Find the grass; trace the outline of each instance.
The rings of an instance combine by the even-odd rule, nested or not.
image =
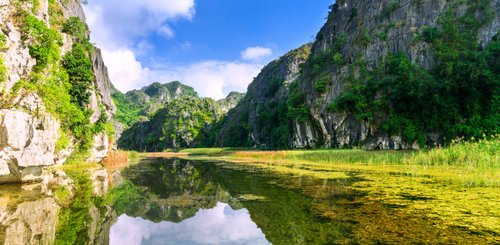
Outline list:
[[[456,139],[450,147],[418,151],[366,151],[358,149],[346,150],[330,149],[308,150],[274,151],[245,150],[228,148],[203,148],[182,150],[178,153],[188,154],[188,158],[213,158],[233,162],[245,162],[253,165],[264,166],[277,172],[299,175],[310,175],[319,178],[331,178],[331,171],[365,171],[363,170],[390,172],[403,172],[408,175],[416,176],[429,175],[456,182],[468,187],[500,187],[500,136],[493,136],[489,139],[470,142]],[[343,176],[340,172],[335,177],[339,178]]]
[[[235,158],[246,159],[284,161],[307,161],[319,163],[344,164],[383,165],[410,165],[433,166],[452,166],[468,168],[487,169],[500,169],[500,136],[493,136],[489,139],[470,142],[456,139],[450,147],[418,151],[367,151],[359,149],[353,149],[349,150],[341,149],[296,150],[282,151],[266,151],[231,148],[203,148],[185,149],[178,152],[185,153],[191,156],[201,156]]]

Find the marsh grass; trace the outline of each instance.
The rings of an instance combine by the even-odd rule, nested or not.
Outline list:
[[[271,151],[247,150],[227,148],[206,148],[181,150],[192,158],[197,157],[216,158],[222,160],[234,162],[242,162],[267,168],[277,172],[299,175],[310,175],[319,178],[330,178],[335,171],[335,177],[340,178],[344,176],[338,171],[372,171],[393,172],[415,177],[429,175],[438,177],[445,180],[456,182],[465,187],[500,187],[500,136],[493,136],[488,139],[479,140],[471,142],[456,139],[450,147],[416,151],[367,151],[359,149],[343,150],[335,149],[302,150],[280,151]]]

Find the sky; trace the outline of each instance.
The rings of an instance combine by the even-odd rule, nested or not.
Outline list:
[[[154,82],[166,83],[173,81],[179,81],[194,88],[202,97],[223,98],[231,91],[246,92],[247,86],[266,64],[293,49],[313,40],[319,30],[326,20],[328,8],[334,1],[330,0],[306,1],[302,0],[116,0],[89,0],[88,5],[84,7],[91,34],[91,39],[103,52],[103,57],[108,69],[111,80],[116,87],[123,92],[140,88]]]

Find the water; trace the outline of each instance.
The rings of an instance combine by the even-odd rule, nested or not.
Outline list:
[[[240,244],[333,243],[350,236],[350,220],[334,220],[324,217],[322,207],[316,200],[321,200],[320,196],[328,196],[339,183],[335,180],[319,180],[279,176],[254,168],[221,163],[202,162],[158,158],[146,160],[123,171],[122,187],[114,190],[121,195],[116,201],[115,207],[119,217],[117,222],[111,227],[110,244]],[[342,190],[335,199],[346,198],[363,194]],[[311,188],[318,198],[311,197],[297,188]],[[345,181],[340,185],[348,185],[350,180]]]
[[[110,244],[122,245],[125,244],[257,244],[269,244],[260,228],[252,221],[248,210],[244,209],[234,210],[229,204],[218,202],[214,208],[208,209],[200,209],[194,216],[179,223],[164,221],[156,223],[140,218],[134,218],[125,214],[119,217],[118,220],[111,229],[110,240]]]
[[[57,237],[78,237],[76,243],[87,244],[221,244],[390,244],[412,243],[423,244],[494,244],[500,242],[500,233],[494,228],[499,226],[500,219],[498,206],[500,202],[497,189],[478,188],[466,189],[449,181],[445,181],[430,175],[409,175],[404,172],[394,173],[399,167],[388,166],[388,171],[377,171],[384,166],[376,166],[367,170],[341,170],[334,166],[301,166],[287,165],[285,170],[257,164],[245,164],[160,158],[146,158],[124,170],[114,178],[115,188],[104,198],[88,198],[84,196],[75,202],[85,203],[91,200],[91,207],[83,205],[72,209],[66,219],[67,227],[58,227],[63,213],[70,208],[55,197],[44,195],[40,184],[0,186],[0,244],[52,244]],[[301,175],[296,171],[317,172],[322,175]],[[88,241],[81,240],[89,233]],[[104,204],[112,205],[111,209],[107,209]],[[94,210],[92,215],[88,216],[90,210]]]

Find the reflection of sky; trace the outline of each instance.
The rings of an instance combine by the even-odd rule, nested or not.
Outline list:
[[[162,222],[157,224],[140,218],[134,218],[124,215],[120,216],[118,220],[111,228],[110,241],[110,245],[161,244],[265,244],[269,244],[266,240],[263,233],[251,219],[247,210],[243,209],[235,211],[229,205],[222,203],[218,203],[215,208],[198,211],[195,217],[185,220],[178,224],[167,222]]]

